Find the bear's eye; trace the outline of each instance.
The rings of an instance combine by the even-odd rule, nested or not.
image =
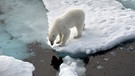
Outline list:
[[[52,35],[52,37],[55,37],[55,35]]]

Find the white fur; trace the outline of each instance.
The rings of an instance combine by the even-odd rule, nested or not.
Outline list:
[[[72,9],[70,10],[56,18],[53,24],[50,26],[49,31],[49,37],[48,35],[49,39],[49,40],[53,46],[53,44],[58,34],[59,36],[59,40],[56,42],[60,44],[60,46],[66,45],[65,44],[65,43],[69,37],[70,33],[70,28],[75,27],[76,27],[77,31],[77,35],[73,38],[77,38],[81,36],[82,35],[82,31],[84,27],[85,13],[80,9]]]

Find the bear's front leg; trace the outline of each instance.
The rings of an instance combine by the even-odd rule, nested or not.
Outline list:
[[[70,34],[70,30],[68,29],[64,29],[63,33],[62,34],[63,37],[61,42],[59,46],[61,47],[66,45],[65,44],[67,40],[68,39]]]
[[[56,41],[57,44],[61,43],[62,39],[62,34],[60,33],[58,34],[59,38],[58,41]]]

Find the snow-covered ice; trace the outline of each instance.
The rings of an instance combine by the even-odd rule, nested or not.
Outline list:
[[[86,26],[84,31],[82,37],[81,37],[77,39],[73,39],[73,36],[76,31],[75,29],[72,29],[71,35],[66,44],[67,45],[63,47],[59,47],[54,45],[53,48],[57,50],[55,51],[62,52],[66,52],[74,54],[77,53],[84,53],[89,54],[97,52],[97,51],[106,50],[115,46],[121,42],[134,38],[135,38],[135,11],[131,9],[127,8],[126,8],[119,2],[115,0],[54,0],[56,1],[50,0],[43,0],[45,5],[49,12],[47,14],[49,24],[51,24],[57,16],[61,15],[63,13],[67,10],[73,8],[79,8],[83,9],[86,15],[85,23],[85,27]]]
[[[33,76],[33,73],[32,73],[35,69],[33,65],[32,64],[28,62],[24,62],[20,60],[15,59],[15,58],[2,55],[0,55],[0,76]]]
[[[90,54],[103,50],[106,50],[113,47],[122,42],[130,39],[135,38],[135,33],[134,35],[135,29],[135,11],[131,9],[134,9],[135,7],[134,6],[134,2],[135,0],[117,0],[119,1],[113,0],[54,0],[43,0],[44,3],[49,12],[47,13],[48,21],[49,25],[53,22],[55,18],[63,13],[67,10],[73,8],[79,8],[83,9],[86,15],[85,23],[85,27],[86,26],[82,37],[78,39],[73,39],[73,36],[76,31],[73,28],[72,30],[72,34],[64,47],[52,46],[56,51],[61,53],[61,56],[66,53],[67,54],[71,54],[76,55],[79,57],[84,55],[79,53],[83,53]],[[60,65],[60,71],[58,76],[70,76],[68,75],[75,76],[82,76],[85,74],[85,70],[84,63],[81,63],[81,67],[77,66],[78,64],[77,60],[75,59],[73,59],[68,56],[67,56],[63,58],[64,62]],[[97,69],[101,69],[105,67],[99,65],[98,67],[97,65]],[[113,52],[110,53],[114,56],[117,55]],[[109,60],[109,58],[105,58],[105,61]],[[99,62],[96,63],[99,64]],[[79,70],[79,72],[76,71]],[[79,69],[80,67],[80,71]]]

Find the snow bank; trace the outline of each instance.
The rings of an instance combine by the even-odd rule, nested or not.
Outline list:
[[[84,65],[85,65],[83,61],[79,59],[74,59],[68,56],[64,57],[63,60],[64,62],[60,65],[60,69],[59,76],[85,76],[86,67],[85,69]]]
[[[36,69],[34,67],[31,63],[20,61],[22,60],[18,60],[12,57],[5,56],[1,55],[0,58],[0,76],[33,76],[32,72]]]
[[[86,15],[85,24],[86,26],[84,31],[82,37],[81,37],[77,39],[73,39],[73,36],[76,31],[77,30],[72,29],[71,35],[66,44],[67,45],[63,47],[53,46],[54,49],[59,52],[66,52],[74,54],[79,53],[84,53],[89,54],[94,53],[101,50],[105,50],[113,47],[121,42],[134,38],[135,38],[135,11],[126,8],[122,6],[122,4],[115,0],[57,0],[53,1],[47,0],[43,0],[45,5],[49,12],[47,14],[49,24],[50,24],[54,21],[55,17],[59,16],[60,15],[67,10],[73,8],[79,8],[83,9]]]
[[[4,55],[13,56],[16,58],[21,59],[23,59],[29,56],[28,52],[27,51],[27,44],[33,43],[34,42],[38,42],[43,44],[44,48],[46,48],[48,47],[46,43],[44,43],[48,40],[46,39],[47,35],[48,25],[46,13],[47,12],[42,1],[43,0],[0,0],[0,50]]]

